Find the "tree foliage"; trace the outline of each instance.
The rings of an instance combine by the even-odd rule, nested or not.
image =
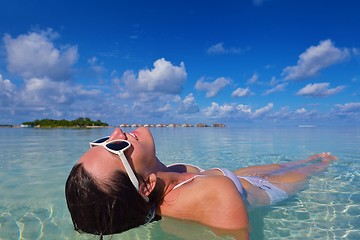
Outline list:
[[[78,127],[97,126],[108,126],[108,124],[104,123],[99,120],[93,121],[89,118],[81,118],[83,117],[72,120],[66,120],[64,119],[60,120],[48,119],[36,120],[32,122],[24,122],[21,124],[26,125],[32,126],[47,127]]]

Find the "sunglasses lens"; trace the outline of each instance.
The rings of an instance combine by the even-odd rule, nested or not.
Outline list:
[[[106,147],[110,149],[115,151],[119,151],[124,149],[128,147],[130,144],[128,142],[120,141],[115,141],[117,142],[113,142],[106,144]]]
[[[102,143],[108,140],[110,138],[108,137],[105,137],[98,139],[92,142],[93,143]]]

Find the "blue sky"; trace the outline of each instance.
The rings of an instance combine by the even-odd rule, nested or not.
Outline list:
[[[100,119],[111,124],[130,123],[208,123],[220,122],[228,124],[256,123],[285,124],[358,124],[360,116],[360,1],[311,0],[295,1],[281,0],[193,1],[85,1],[13,1],[1,1],[0,31],[0,124],[19,124],[24,121],[46,118],[61,119],[74,119],[80,117],[89,117],[94,120]]]

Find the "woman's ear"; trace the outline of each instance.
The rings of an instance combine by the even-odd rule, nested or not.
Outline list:
[[[141,182],[140,185],[139,191],[140,195],[141,195],[145,197],[149,196],[154,189],[156,184],[157,178],[157,177],[155,173],[151,173],[147,178],[145,181],[146,182]]]

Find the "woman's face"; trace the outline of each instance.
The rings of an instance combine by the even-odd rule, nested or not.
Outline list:
[[[156,163],[155,146],[154,140],[151,133],[148,128],[141,127],[129,133],[124,133],[120,128],[116,128],[111,135],[108,141],[123,139],[129,141],[132,146],[125,151],[125,155],[133,170],[137,173],[142,175],[145,180],[148,174],[152,173],[152,169]],[[97,146],[92,148],[80,158],[79,163],[82,163],[85,169],[95,177],[101,179],[106,179],[113,174],[116,169],[125,172],[125,169],[118,155],[108,152],[103,146]]]

